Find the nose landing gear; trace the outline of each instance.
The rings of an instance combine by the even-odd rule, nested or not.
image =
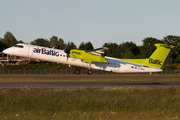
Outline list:
[[[75,74],[80,74],[80,72],[77,68],[75,71]]]

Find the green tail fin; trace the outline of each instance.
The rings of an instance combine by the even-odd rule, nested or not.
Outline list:
[[[159,68],[161,68],[170,51],[170,50],[174,48],[176,46],[169,45],[171,46],[169,46],[162,44],[155,44],[156,48],[157,47],[156,49],[148,59],[147,57],[143,63],[143,65],[154,67]]]

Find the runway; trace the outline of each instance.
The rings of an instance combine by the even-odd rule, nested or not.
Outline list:
[[[22,88],[26,87],[31,88],[81,88],[79,87],[86,88],[90,88],[107,87],[118,87],[122,86],[126,87],[131,86],[147,86],[152,87],[159,86],[157,87],[174,86],[180,86],[180,81],[110,81],[106,82],[101,81],[97,82],[17,82],[11,83],[13,82],[5,83],[0,83],[0,88]]]

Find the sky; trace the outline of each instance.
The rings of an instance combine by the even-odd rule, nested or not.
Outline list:
[[[0,37],[3,38],[5,33],[9,31],[15,36],[17,40],[22,40],[26,43],[33,41],[38,38],[50,39],[53,35],[63,39],[66,42],[70,41],[74,43],[79,46],[81,42],[91,42],[95,49],[103,46],[105,42],[110,42],[120,44],[124,42],[128,42],[132,41],[137,45],[142,45],[142,39],[149,37],[153,37],[159,39],[163,39],[163,37],[170,35],[175,35],[180,36],[180,6],[179,8],[180,2],[179,0],[0,0]]]

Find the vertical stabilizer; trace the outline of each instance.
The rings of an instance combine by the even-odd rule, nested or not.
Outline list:
[[[143,63],[143,65],[150,66],[152,67],[161,68],[170,51],[170,50],[174,48],[175,46],[172,45],[168,46],[163,44],[155,44],[156,48],[157,47],[156,49],[148,59],[147,57]]]

